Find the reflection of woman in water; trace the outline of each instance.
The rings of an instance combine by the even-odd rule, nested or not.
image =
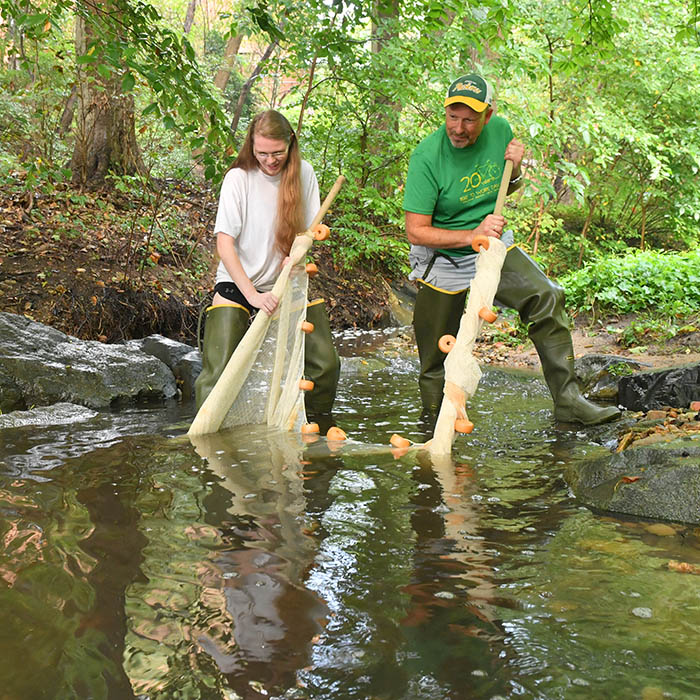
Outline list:
[[[280,302],[271,291],[296,235],[309,227],[320,206],[318,184],[312,166],[301,158],[296,136],[287,119],[276,110],[267,110],[257,115],[252,121],[238,156],[222,183],[215,226],[218,253],[221,259],[217,272],[212,305],[207,309],[203,351],[202,371],[195,384],[196,400],[198,409],[213,388],[247,329],[251,316],[259,310],[272,315]],[[333,343],[324,301],[319,298],[308,305],[306,314],[315,329],[305,337],[305,376],[314,382],[314,390],[304,393],[308,421],[319,423],[323,434],[333,422],[331,414],[339,376],[340,362]]]
[[[246,698],[264,697],[254,693],[249,684],[250,679],[258,681],[268,695],[275,695],[294,685],[297,671],[308,665],[311,640],[320,633],[328,611],[321,599],[303,585],[303,578],[316,552],[316,542],[304,534],[305,504],[302,480],[297,470],[301,456],[301,448],[296,436],[288,433],[270,435],[247,430],[240,451],[230,433],[198,436],[195,443],[196,451],[207,460],[209,470],[219,477],[219,488],[208,497],[207,510],[219,512],[221,517],[221,538],[216,548],[201,568],[200,579],[204,587],[203,600],[214,605],[222,614],[210,615],[192,634],[198,644],[214,661],[230,687]],[[257,457],[251,460],[251,447]]]

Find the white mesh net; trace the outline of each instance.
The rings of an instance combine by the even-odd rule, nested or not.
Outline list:
[[[278,310],[269,321],[265,335],[257,352],[251,352],[247,362],[238,369],[241,374],[246,374],[240,390],[221,423],[221,429],[239,425],[263,424],[284,430],[298,429],[305,420],[303,393],[298,386],[303,375],[304,357],[304,334],[300,326],[305,319],[308,277],[303,267],[296,266],[292,271],[285,291],[279,303]]]

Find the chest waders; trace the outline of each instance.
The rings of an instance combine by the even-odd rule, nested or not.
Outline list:
[[[499,303],[517,310],[523,323],[528,324],[528,333],[539,355],[544,376],[554,402],[554,416],[556,420],[593,425],[607,422],[620,416],[620,411],[614,406],[600,407],[589,401],[582,395],[575,372],[573,344],[569,328],[569,319],[566,313],[564,291],[560,286],[548,279],[534,261],[521,249],[514,247],[508,251],[502,269],[496,299]]]
[[[419,280],[419,286],[414,305],[413,326],[418,349],[420,364],[419,386],[423,410],[423,417],[428,427],[436,419],[442,402],[444,379],[444,364],[445,354],[438,348],[438,341],[445,334],[457,335],[467,296],[468,289],[454,292],[447,291]],[[427,276],[435,259],[435,255],[423,274]]]
[[[195,390],[196,406],[198,411],[215,385],[234,351],[243,337],[249,325],[250,314],[247,309],[239,305],[228,304],[209,307],[206,312],[204,335],[202,350],[202,370],[195,382]]]
[[[334,344],[324,301],[320,298],[307,306],[306,319],[313,324],[314,330],[304,336],[304,377],[314,382],[314,389],[304,393],[305,408],[309,422],[318,422],[322,434],[326,434],[328,428],[335,424],[332,414],[340,373],[340,360]],[[202,354],[202,370],[195,383],[196,406],[198,410],[217,382],[232,355],[248,328],[250,316],[246,308],[236,305],[217,305],[207,309]]]
[[[591,425],[607,422],[619,417],[619,411],[615,406],[600,407],[590,402],[582,395],[574,370],[573,346],[564,304],[564,293],[561,287],[548,279],[532,259],[519,248],[513,247],[508,252],[504,261],[496,297],[498,303],[517,310],[523,323],[528,324],[528,333],[539,355],[545,379],[554,402],[554,416],[556,420]],[[445,334],[456,335],[468,290],[449,292],[421,281],[415,302],[413,322],[420,359],[420,372],[419,383],[423,410],[429,416],[437,415],[442,399],[444,379],[444,355],[437,345],[439,338]]]

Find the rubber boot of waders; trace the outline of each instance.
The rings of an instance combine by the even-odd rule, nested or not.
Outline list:
[[[304,399],[308,422],[315,422],[319,425],[320,433],[324,436],[329,428],[335,425],[332,410],[336,395],[340,372],[340,359],[333,341],[328,314],[323,300],[317,300],[308,305],[306,311],[306,320],[313,324],[315,330],[305,335],[304,360],[304,377],[314,382],[314,388],[310,391],[305,392]]]
[[[614,406],[600,407],[587,400],[582,394],[575,374],[573,345],[569,328],[569,319],[566,313],[564,291],[560,286],[548,279],[534,261],[523,251],[516,247],[508,251],[502,268],[500,280],[496,295],[496,301],[517,310],[522,321],[528,325],[528,333],[539,355],[544,376],[554,402],[554,418],[559,421],[595,425],[619,418],[621,412]]]
[[[202,358],[202,370],[195,382],[195,394],[197,411],[199,409],[215,385],[234,351],[248,328],[250,315],[248,310],[238,305],[217,305],[209,308],[206,313]]]
[[[424,431],[432,433],[442,402],[445,372],[444,367],[445,354],[438,348],[438,341],[445,334],[457,335],[468,291],[449,292],[419,281],[419,287],[414,305],[413,326],[417,344],[420,364],[419,385],[423,412],[421,419]]]

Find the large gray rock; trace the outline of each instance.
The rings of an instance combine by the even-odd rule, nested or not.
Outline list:
[[[166,365],[156,358],[126,345],[109,345],[94,341],[83,341],[19,315],[0,312],[0,410],[4,412],[67,401],[97,409],[104,408],[121,399],[152,399],[170,398],[176,395],[175,377]]]
[[[692,401],[700,400],[700,363],[661,370],[644,371],[620,378],[618,390],[618,402],[625,408],[636,411],[646,411],[654,409],[660,409],[666,406],[681,408],[687,408]]]
[[[154,334],[142,339],[128,341],[127,345],[135,347],[149,355],[156,357],[169,367],[175,377],[183,399],[189,399],[194,397],[194,382],[201,371],[202,361],[200,352],[189,345],[168,338],[158,334]]]
[[[570,465],[566,470],[565,477],[576,498],[593,509],[649,518],[700,524],[700,436],[685,437],[651,447],[633,447],[619,453],[607,454],[597,458]]]
[[[619,385],[621,378],[635,373],[649,366],[630,359],[615,355],[599,354],[589,354],[575,360],[575,371],[583,390],[590,399],[618,403]]]
[[[131,347],[134,347],[147,354],[156,357],[162,362],[172,369],[182,358],[193,350],[192,346],[180,342],[166,337],[159,334],[153,334],[141,339],[129,340],[125,344]]]

